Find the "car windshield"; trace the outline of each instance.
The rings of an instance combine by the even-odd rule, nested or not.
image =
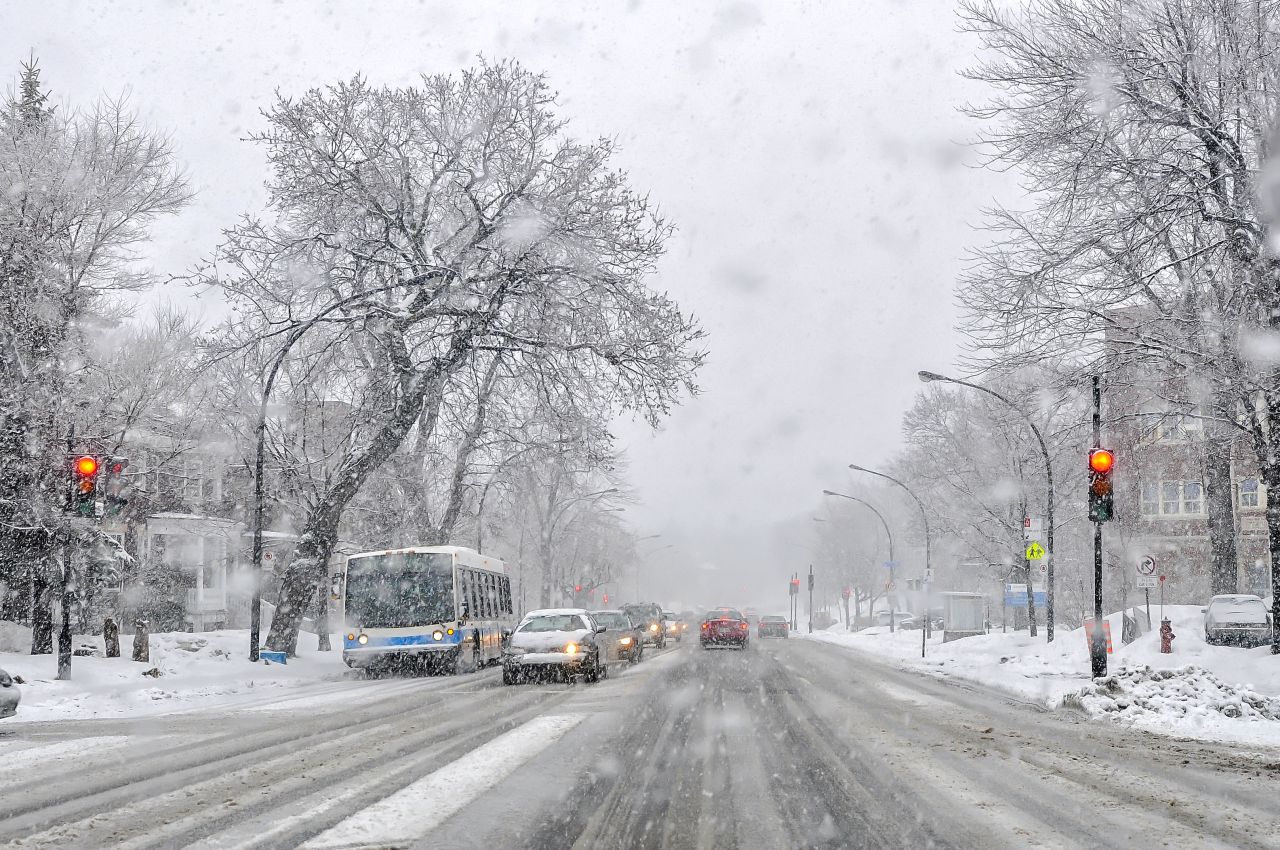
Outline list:
[[[520,625],[518,631],[522,633],[529,633],[559,631],[576,631],[586,629],[587,625],[580,615],[543,615],[532,617]]]
[[[1280,610],[1258,603],[1280,589],[1280,0],[10,0],[0,8],[0,669],[0,848],[556,849],[1280,848]]]

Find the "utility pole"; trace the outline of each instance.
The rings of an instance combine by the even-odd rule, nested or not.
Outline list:
[[[1094,678],[1107,676],[1106,642],[1104,629],[1103,608],[1103,554],[1102,521],[1101,514],[1095,514],[1094,521],[1094,620],[1090,643],[1091,671]],[[1092,379],[1094,449],[1101,449],[1101,394],[1099,377],[1095,374]]]
[[[808,633],[813,633],[813,616],[814,612],[813,605],[813,594],[815,582],[812,563],[809,567],[808,582],[809,599],[808,610]]]

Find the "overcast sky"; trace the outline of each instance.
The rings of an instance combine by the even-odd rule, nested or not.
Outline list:
[[[709,331],[710,359],[700,379],[703,391],[655,434],[636,422],[619,425],[641,504],[627,509],[636,530],[678,544],[682,562],[701,564],[707,592],[736,590],[744,578],[784,576],[806,559],[784,564],[763,550],[777,521],[812,513],[823,488],[847,484],[846,465],[884,463],[899,444],[899,420],[917,388],[916,370],[949,368],[959,350],[952,288],[980,208],[1003,190],[994,174],[964,166],[963,143],[974,127],[956,108],[983,93],[957,74],[973,58],[973,39],[957,33],[953,9],[946,0],[835,2],[471,2],[425,3],[216,2],[74,3],[44,1],[7,4],[0,51],[13,81],[19,61],[34,50],[53,95],[75,102],[124,91],[151,122],[169,131],[199,193],[190,210],[157,230],[154,257],[159,272],[178,274],[217,243],[219,229],[263,202],[264,159],[243,137],[277,89],[288,94],[363,72],[373,83],[412,84],[421,73],[450,72],[477,57],[512,58],[547,73],[575,135],[613,135],[622,145],[616,161],[679,228],[655,285],[670,291]],[[200,307],[216,317],[208,295]]]

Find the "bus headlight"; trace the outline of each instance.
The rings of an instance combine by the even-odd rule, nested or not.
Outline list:
[[[451,636],[455,633],[455,630],[451,627],[447,629],[447,634]]]
[[[368,636],[362,633],[358,637],[358,644],[364,645],[368,643]]]
[[[432,636],[434,640],[438,641],[442,640],[444,635],[441,630],[438,629],[433,632]]]
[[[348,641],[354,641],[356,640],[356,636],[354,633],[350,633],[346,636]]]
[[[564,648],[564,652],[568,654],[573,654],[579,652],[579,647],[576,643],[570,642]]]

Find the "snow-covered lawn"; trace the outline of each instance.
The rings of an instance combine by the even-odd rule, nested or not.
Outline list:
[[[21,681],[22,699],[18,714],[7,722],[136,716],[240,706],[289,695],[288,689],[319,682],[355,678],[342,662],[340,636],[332,637],[333,652],[317,653],[317,636],[305,632],[299,637],[299,656],[284,665],[248,662],[249,637],[245,629],[198,633],[159,633],[151,635],[149,663],[131,661],[132,634],[121,635],[121,658],[74,656],[71,681],[56,680],[57,655],[32,656],[21,649],[29,644],[29,630],[7,623],[0,623],[0,667]],[[77,636],[73,645],[103,647],[101,637]]]
[[[1153,630],[1126,647],[1121,644],[1121,615],[1110,615],[1114,652],[1108,659],[1109,678],[1095,682],[1090,677],[1088,648],[1084,629],[1059,630],[1052,645],[1045,642],[1043,631],[1033,640],[1026,631],[988,634],[944,643],[936,632],[921,660],[921,634],[918,630],[891,632],[880,626],[848,634],[841,625],[803,637],[841,645],[943,677],[962,679],[1005,691],[1014,696],[1052,708],[1067,705],[1154,732],[1192,738],[1280,746],[1280,656],[1271,656],[1268,646],[1249,649],[1206,645],[1198,606],[1164,606],[1165,615],[1171,620],[1175,635],[1172,654],[1159,653],[1158,606],[1152,606]]]

